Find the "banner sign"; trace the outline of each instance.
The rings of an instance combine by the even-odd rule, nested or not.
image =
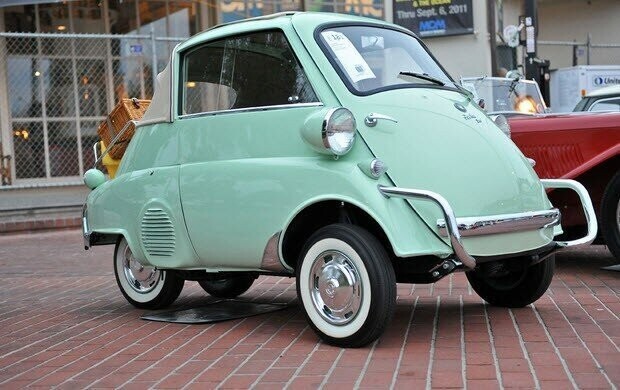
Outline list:
[[[472,0],[394,0],[393,13],[393,19],[394,23],[402,26],[412,31],[422,38],[430,37],[469,34],[473,33],[474,29],[473,20],[473,11]]]

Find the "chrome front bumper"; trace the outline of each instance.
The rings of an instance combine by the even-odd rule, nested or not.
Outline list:
[[[560,213],[557,209],[511,214],[477,217],[456,218],[453,209],[447,200],[441,195],[431,191],[395,187],[379,186],[379,191],[386,197],[429,200],[438,205],[445,218],[437,221],[437,226],[440,234],[448,237],[456,259],[470,269],[476,268],[476,260],[464,248],[461,237],[465,236],[486,235],[522,231],[541,229],[554,226],[560,223]],[[571,241],[555,241],[556,248],[590,244],[597,235],[597,219],[588,192],[581,184],[573,180],[545,179],[540,181],[546,189],[559,188],[571,189],[577,193],[581,201],[587,221],[588,232],[585,237]]]

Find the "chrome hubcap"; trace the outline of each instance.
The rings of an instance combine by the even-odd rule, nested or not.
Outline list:
[[[127,246],[123,253],[123,268],[125,277],[132,289],[139,293],[144,294],[150,292],[155,288],[160,277],[160,271],[153,267],[144,266],[136,260],[128,246]]]
[[[352,261],[345,255],[338,251],[326,251],[319,255],[314,261],[311,268],[309,284],[311,291],[311,297],[313,305],[322,318],[333,325],[345,325],[354,319],[360,308],[362,296],[361,279],[357,269]]]

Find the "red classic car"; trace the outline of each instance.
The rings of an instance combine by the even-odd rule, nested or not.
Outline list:
[[[462,79],[463,86],[472,92],[477,100],[483,100],[481,104],[490,116],[501,114],[507,116],[510,136],[523,153],[535,163],[534,169],[540,178],[551,178],[574,179],[580,182],[588,189],[597,214],[602,238],[616,258],[620,259],[620,112],[577,112],[561,114],[549,114],[536,84],[531,80],[485,77]],[[568,191],[554,190],[548,195],[554,206],[562,210],[563,226],[569,226],[565,231],[568,236],[574,235],[586,226],[585,215],[580,211],[578,198]]]

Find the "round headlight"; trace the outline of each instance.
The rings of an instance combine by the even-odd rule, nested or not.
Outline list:
[[[494,121],[495,125],[499,127],[501,131],[505,134],[510,138],[511,136],[511,130],[508,121],[505,116],[500,114],[501,115],[495,115],[490,118]]]
[[[333,153],[338,156],[343,155],[350,151],[354,143],[356,131],[356,122],[352,113],[346,108],[341,107],[330,110],[326,115],[323,122],[322,131],[322,135],[323,145]]]

